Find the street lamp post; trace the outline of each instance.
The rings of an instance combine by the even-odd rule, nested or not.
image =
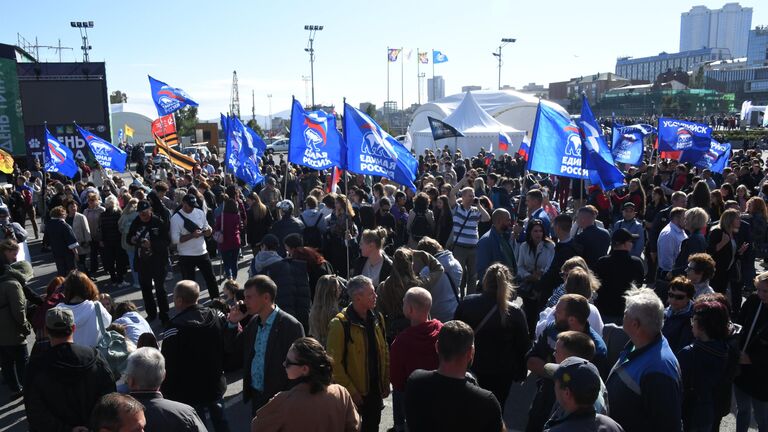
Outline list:
[[[498,52],[493,52],[492,54],[497,57],[498,61],[498,90],[501,90],[501,79],[502,57],[502,48],[508,44],[516,42],[516,39],[512,38],[501,38],[501,44],[498,48]]]
[[[304,28],[305,30],[309,31],[309,47],[305,48],[305,52],[308,52],[310,56],[311,72],[311,91],[312,109],[315,110],[314,80],[314,51],[313,44],[315,36],[317,31],[323,31],[323,25],[305,25]]]
[[[88,64],[89,60],[89,55],[88,51],[93,48],[89,45],[87,30],[89,28],[94,28],[94,21],[71,21],[70,24],[72,28],[79,28],[82,40],[82,44],[81,48],[83,51],[83,62]]]

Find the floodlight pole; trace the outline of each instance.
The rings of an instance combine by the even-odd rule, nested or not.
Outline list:
[[[88,64],[89,60],[89,52],[92,48],[89,44],[87,30],[89,28],[94,28],[94,21],[71,21],[70,24],[72,28],[78,28],[80,32],[82,43],[81,49],[83,50],[83,62]]]
[[[501,44],[498,48],[498,52],[493,52],[492,54],[497,57],[498,61],[498,90],[501,90],[501,80],[502,58],[502,48],[510,43],[513,43],[517,40],[513,38],[501,38]]]
[[[316,105],[315,104],[314,77],[314,51],[313,44],[315,36],[317,31],[323,31],[323,25],[305,25],[304,29],[310,32],[309,35],[309,48],[305,48],[305,52],[308,52],[310,56],[311,74],[311,90],[312,110],[314,110]]]

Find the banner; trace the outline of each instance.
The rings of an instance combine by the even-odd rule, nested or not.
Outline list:
[[[523,160],[528,161],[529,157],[530,149],[530,141],[527,135],[523,138],[523,140],[519,149],[518,150],[517,154],[521,156]]]
[[[13,157],[9,153],[4,150],[0,149],[0,172],[7,174],[12,174],[14,169],[14,164],[15,162]]]
[[[335,166],[344,169],[346,166],[344,142],[337,128],[335,116],[320,110],[310,112],[306,112],[299,102],[293,98],[292,103],[288,157],[289,162],[319,170],[327,169]]]
[[[603,136],[602,129],[598,123],[590,107],[586,96],[582,94],[582,108],[579,123],[583,137],[583,141],[586,145],[581,147],[587,152],[582,151],[582,162],[584,167],[588,169],[590,182],[593,184],[599,184],[603,190],[611,190],[624,185],[625,181],[623,173],[616,166],[611,151],[608,147]]]
[[[649,125],[641,124],[626,126],[617,125],[613,128],[612,147],[612,152],[615,162],[620,163],[625,163],[637,166],[641,165],[643,161],[644,151],[644,137],[648,134],[655,133],[655,128]]]
[[[707,125],[680,120],[665,118],[659,118],[658,123],[658,135],[659,137],[658,148],[661,152],[688,150],[690,149],[702,151],[707,151],[711,138],[712,129]]]
[[[173,146],[178,145],[179,142],[176,127],[175,118],[173,114],[171,114],[155,119],[152,123],[151,128],[153,136],[159,137],[169,146]]]
[[[24,124],[22,120],[22,113],[20,95],[18,81],[16,60],[12,59],[0,58],[0,148],[13,155],[26,155],[26,150]]]
[[[725,147],[724,152],[711,164],[710,169],[712,172],[716,172],[722,174],[725,167],[729,166],[730,158],[731,158],[732,148],[730,143],[726,143],[721,145]]]
[[[447,138],[458,137],[464,137],[464,135],[454,127],[442,121],[429,116],[428,117],[428,121],[432,132],[433,140],[436,141]]]
[[[159,116],[164,116],[173,113],[186,106],[198,106],[198,103],[191,99],[188,94],[181,89],[172,87],[165,83],[148,76],[150,84],[152,98],[154,102]]]
[[[440,51],[436,50],[433,50],[433,64],[438,64],[443,63],[448,61],[448,57]]]
[[[587,178],[587,170],[582,167],[582,142],[579,130],[569,117],[563,115],[548,105],[540,102],[538,106],[530,147],[530,152],[526,168],[532,171],[580,179]]]
[[[372,119],[364,113],[345,103],[344,108],[344,123],[345,139],[347,147],[347,166],[349,171],[360,174],[385,177],[397,183],[408,187],[412,190],[416,191],[414,183],[418,166],[418,162],[409,151],[386,132]]]
[[[238,168],[235,172],[235,176],[245,182],[252,187],[264,181],[265,177],[260,173],[258,166],[252,159],[246,157],[238,167]]]
[[[77,125],[78,132],[82,135],[92,152],[97,162],[104,168],[120,172],[124,172],[126,166],[127,156],[126,152],[118,148],[109,142],[78,126]]]
[[[713,165],[722,158],[725,154],[730,152],[731,145],[728,143],[722,144],[712,138],[710,145],[710,148],[705,152],[694,150],[687,150],[682,152],[679,158],[680,163],[690,163],[699,168],[712,170]],[[717,172],[722,172],[722,169]]]
[[[134,134],[134,129],[126,124],[124,125],[125,135],[126,137],[130,137],[133,138]]]
[[[427,52],[418,52],[418,59],[419,63],[424,64],[428,64],[429,62],[429,53]]]
[[[72,179],[78,171],[78,168],[73,153],[68,147],[63,145],[45,128],[45,132],[46,144],[44,148],[44,153],[45,163],[44,168],[46,172],[56,172]]]
[[[181,169],[187,171],[191,171],[197,162],[193,158],[175,150],[168,145],[159,137],[155,135],[155,149],[153,154],[162,154],[169,158],[172,164]]]
[[[228,117],[226,127],[227,134],[226,136],[225,161],[227,168],[236,173],[241,163],[244,159],[251,159],[257,167],[260,158],[266,150],[266,145],[261,137],[235,117]]]

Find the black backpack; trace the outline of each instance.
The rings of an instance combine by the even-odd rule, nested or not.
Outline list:
[[[303,233],[303,239],[304,245],[309,247],[320,248],[322,244],[322,233],[318,227],[319,223],[323,217],[323,213],[319,213],[317,218],[314,224],[310,225],[304,220],[303,215],[300,215],[300,219],[301,219],[305,226]]]
[[[415,217],[413,222],[411,225],[411,235],[415,241],[419,241],[421,239],[426,236],[432,236],[432,230],[429,223],[425,213],[419,212],[415,212]]]

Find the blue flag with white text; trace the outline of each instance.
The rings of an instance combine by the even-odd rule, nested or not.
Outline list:
[[[721,155],[711,164],[710,169],[712,172],[716,172],[722,174],[725,167],[727,167],[729,164],[731,156],[732,148],[730,143],[725,143],[721,145],[725,147],[725,149]]]
[[[243,160],[248,159],[252,160],[257,167],[259,160],[266,150],[266,145],[262,139],[258,134],[235,117],[227,117],[226,122],[226,132],[225,161],[226,167],[236,173]]]
[[[579,122],[583,135],[582,158],[583,166],[589,170],[589,175],[590,181],[594,184],[600,184],[604,190],[611,190],[624,185],[624,174],[616,167],[611,151],[608,147],[603,136],[602,129],[598,123],[589,105],[587,97],[582,95],[582,108]]]
[[[682,163],[690,163],[699,168],[708,169],[714,171],[713,167],[726,153],[730,153],[731,144],[727,143],[722,144],[712,138],[710,144],[710,148],[705,152],[694,150],[686,150],[681,153],[679,161]],[[717,172],[722,172],[722,168]]]
[[[66,146],[60,143],[49,131],[46,126],[45,130],[46,144],[44,151],[45,159],[45,166],[44,168],[46,172],[54,172],[59,173],[72,179],[78,171],[78,168],[72,151]]]
[[[360,174],[385,177],[397,183],[408,187],[414,191],[416,190],[414,183],[418,166],[416,158],[400,143],[393,138],[386,132],[371,118],[366,114],[345,103],[344,108],[344,136],[347,148],[347,169],[352,172]]]
[[[337,128],[335,116],[327,113],[322,110],[307,112],[295,98],[292,103],[288,157],[289,162],[308,167],[317,170],[324,170],[335,166],[341,169],[346,169],[346,158],[344,142]]]
[[[191,99],[189,95],[182,89],[172,87],[165,83],[148,76],[150,84],[152,98],[154,102],[159,116],[164,116],[173,113],[186,106],[198,106],[198,103]]]
[[[587,172],[582,166],[582,142],[579,130],[569,117],[562,114],[547,104],[540,102],[537,110],[526,168],[532,171],[579,179],[587,178]]]
[[[661,117],[658,121],[658,150],[661,152],[667,152],[689,150],[707,151],[710,145],[712,128],[708,125]]]
[[[638,166],[643,162],[644,150],[644,137],[648,134],[656,132],[654,127],[644,124],[639,124],[628,126],[617,125],[613,126],[612,149],[611,149],[615,162],[620,163],[624,163]]]
[[[88,145],[96,160],[102,167],[114,170],[120,172],[124,172],[126,166],[127,156],[126,152],[118,148],[107,141],[84,129],[79,126],[76,126],[78,130]]]

